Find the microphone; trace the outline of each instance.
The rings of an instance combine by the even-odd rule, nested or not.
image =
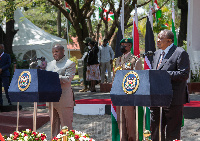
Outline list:
[[[139,54],[142,55],[143,58],[145,58],[145,56],[150,56],[154,55],[154,52],[150,51],[147,52],[143,54]]]

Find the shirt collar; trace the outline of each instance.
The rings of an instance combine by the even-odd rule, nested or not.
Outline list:
[[[63,58],[55,62],[59,63],[63,62],[66,58],[66,56],[63,57]]]
[[[167,54],[170,49],[174,44],[173,43],[170,45],[164,50],[161,50],[161,55],[163,51],[165,52],[165,56]]]
[[[4,52],[0,55],[1,58],[3,56]]]
[[[126,58],[131,52],[132,51],[129,52],[124,55],[125,57]]]

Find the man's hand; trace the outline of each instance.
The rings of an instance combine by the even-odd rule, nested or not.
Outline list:
[[[0,68],[0,74],[2,74],[2,68]]]

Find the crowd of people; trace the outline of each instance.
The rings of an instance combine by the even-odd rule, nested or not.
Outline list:
[[[162,141],[172,141],[175,139],[181,139],[180,135],[183,113],[183,104],[189,102],[186,81],[188,79],[190,70],[189,57],[187,52],[173,44],[174,38],[173,32],[169,30],[163,30],[158,34],[157,45],[158,49],[153,57],[152,68],[155,70],[166,70],[170,75],[173,94],[172,102],[169,107],[164,107],[162,111],[162,124],[161,135]],[[53,111],[53,116],[49,116],[53,121],[53,136],[56,136],[60,131],[60,126],[68,126],[69,130],[72,130],[73,112],[73,108],[75,104],[74,95],[71,86],[71,82],[75,74],[76,68],[76,64],[67,58],[64,53],[65,51],[62,45],[58,44],[52,48],[52,52],[54,60],[48,63],[42,57],[42,63],[40,68],[49,71],[57,72],[59,74],[60,82],[62,90],[62,94],[59,102],[54,102],[52,108],[50,103],[49,106],[49,112]],[[101,80],[101,83],[105,83],[105,73],[107,69],[108,75],[107,83],[112,83],[111,72],[111,65],[114,58],[114,53],[112,49],[109,45],[107,39],[103,39],[103,44],[99,47],[97,42],[88,37],[87,37],[84,42],[86,46],[84,52],[82,59],[84,63],[84,72],[83,76],[84,80],[84,89],[79,92],[84,92],[89,90],[92,92],[96,92],[95,86],[97,82]],[[122,106],[121,109],[118,105],[116,109],[117,115],[117,120],[119,129],[121,133],[120,141],[134,141],[138,140],[136,137],[136,112],[135,106]],[[119,67],[123,70],[142,70],[142,64],[141,59],[131,53],[131,49],[134,41],[131,38],[121,39],[121,52],[124,54],[116,59],[116,68]],[[0,44],[0,82],[4,87],[8,103],[11,104],[8,94],[9,73],[8,69],[11,62],[8,54],[4,53],[4,45]],[[151,115],[151,139],[154,141],[159,141],[159,127],[160,111],[159,107],[150,107]],[[3,105],[2,94],[1,92],[0,105]]]

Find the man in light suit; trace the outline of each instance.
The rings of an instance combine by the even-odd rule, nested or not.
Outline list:
[[[3,106],[2,91],[2,84],[3,82],[3,86],[5,91],[6,97],[8,100],[9,105],[12,105],[8,94],[9,83],[9,79],[10,75],[9,68],[11,64],[11,59],[9,54],[4,53],[4,45],[2,44],[0,44],[0,106]]]
[[[171,81],[173,93],[173,97],[171,103],[169,107],[163,107],[162,114],[161,136],[161,140],[164,141],[172,141],[176,139],[180,140],[180,132],[182,123],[183,111],[183,104],[189,102],[188,97],[188,93],[186,80],[187,80],[189,76],[190,66],[188,53],[182,48],[177,46],[173,44],[174,40],[174,35],[172,31],[168,30],[163,30],[158,34],[157,47],[160,49],[156,51],[154,56],[153,57],[152,68],[158,70],[167,70],[171,78]],[[152,130],[151,139],[154,141],[158,141],[159,139],[159,124],[160,112],[159,107],[151,107],[151,132]]]
[[[120,138],[120,141],[135,141],[139,139],[136,139],[136,119],[135,106],[122,106],[122,115],[121,116],[120,114],[120,106],[116,106],[117,119],[118,125],[120,132],[122,132],[122,135]],[[128,39],[123,39],[120,41],[121,47],[121,51],[123,54],[123,55],[117,58],[116,62],[115,71],[113,72],[116,72],[116,70],[141,70],[142,68],[142,63],[140,59],[136,56],[134,56],[131,52],[133,41],[131,38],[126,38]],[[120,127],[120,122],[122,122],[122,127]],[[120,115],[122,118],[122,120],[120,119]],[[122,128],[122,131],[121,130]]]
[[[47,64],[47,66],[46,70],[49,71],[57,72],[59,75],[62,92],[59,102],[54,102],[53,105],[53,117],[50,116],[50,118],[53,118],[52,133],[53,137],[60,133],[60,123],[62,127],[65,126],[67,126],[69,130],[72,130],[73,113],[74,101],[74,97],[73,92],[71,86],[71,82],[75,74],[76,68],[76,64],[67,58],[64,54],[64,48],[62,45],[58,44],[59,45],[55,45],[52,49],[53,56],[55,60],[52,61]],[[51,112],[51,105],[49,105],[49,112]]]

